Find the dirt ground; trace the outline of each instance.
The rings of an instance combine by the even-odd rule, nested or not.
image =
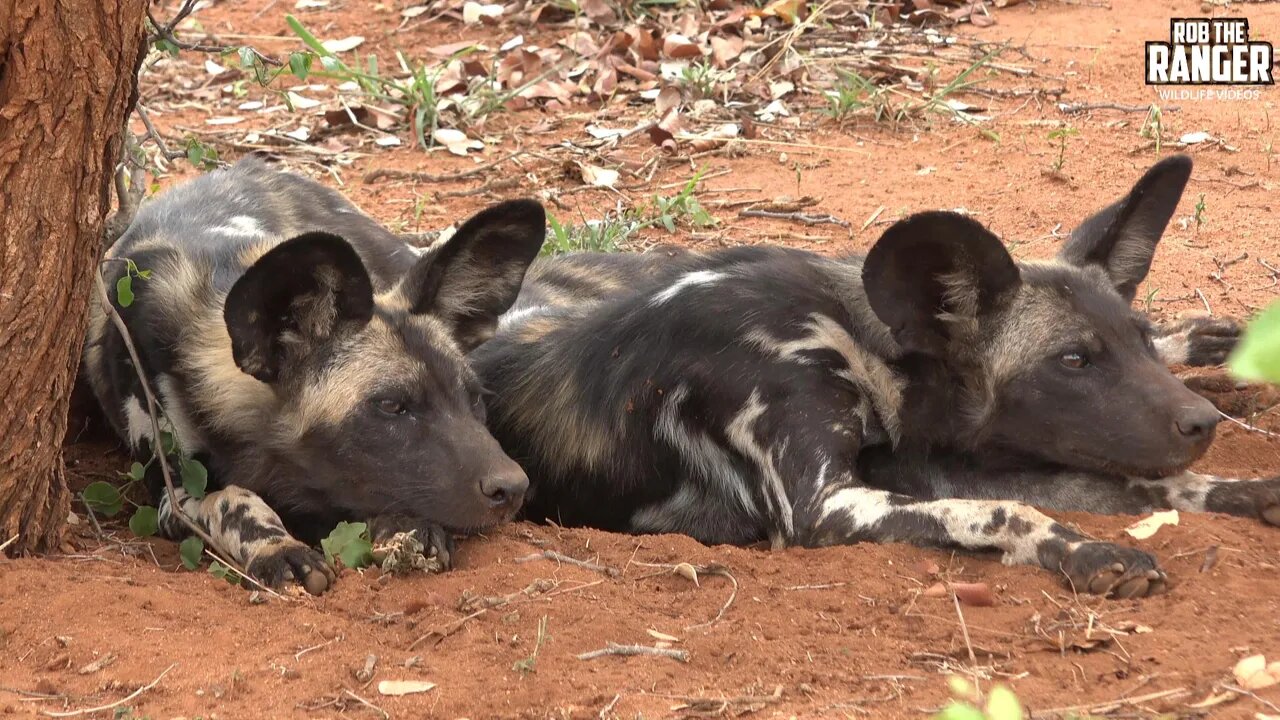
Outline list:
[[[95,530],[80,506],[63,556],[0,560],[0,713],[21,717],[120,704],[93,717],[352,718],[925,717],[947,702],[949,673],[1012,687],[1036,718],[1079,715],[1256,717],[1280,714],[1280,688],[1237,691],[1230,670],[1239,658],[1259,653],[1280,661],[1280,531],[1236,518],[1187,515],[1140,544],[1122,532],[1135,518],[1063,515],[1091,535],[1153,550],[1177,584],[1168,595],[1137,602],[1075,597],[1046,572],[963,554],[878,545],[783,551],[704,546],[679,536],[632,537],[519,523],[461,545],[459,568],[442,576],[380,577],[379,571],[346,572],[324,597],[252,595],[201,572],[182,571],[173,543],[135,539],[119,521]],[[831,253],[863,250],[891,220],[914,210],[963,207],[1012,242],[1019,257],[1047,257],[1079,219],[1122,195],[1158,153],[1141,131],[1149,103],[1162,105],[1162,155],[1187,139],[1197,168],[1138,301],[1163,318],[1197,312],[1246,317],[1278,296],[1280,159],[1271,154],[1280,133],[1280,92],[1267,87],[1258,99],[1161,101],[1142,81],[1143,43],[1167,38],[1170,17],[1247,16],[1255,39],[1278,41],[1280,4],[1175,1],[1029,2],[989,10],[994,21],[939,28],[945,35],[1011,44],[999,61],[1020,70],[981,73],[992,95],[957,95],[989,119],[975,124],[917,117],[894,126],[861,115],[839,123],[821,114],[822,98],[798,92],[785,98],[792,115],[754,122],[754,138],[666,155],[642,132],[600,150],[586,126],[630,127],[655,118],[652,100],[581,98],[495,113],[470,131],[488,146],[468,159],[418,148],[401,128],[401,147],[378,147],[372,134],[322,133],[288,146],[287,163],[341,187],[372,215],[403,232],[439,230],[495,199],[542,192],[553,214],[574,221],[676,191],[700,168],[703,179],[695,197],[721,222],[716,227],[640,233],[630,249],[665,241],[703,246],[779,242]],[[527,24],[527,9],[490,25],[466,25],[448,2],[416,15],[401,13],[413,3],[230,1],[199,8],[196,28],[222,42],[251,43],[269,55],[301,48],[283,17],[294,11],[322,38],[366,37],[359,52],[422,58],[443,44],[476,39],[496,47],[516,34],[546,47],[571,34],[566,22]],[[144,73],[143,99],[171,148],[193,133],[230,160],[259,144],[248,133],[297,127],[336,105],[210,125],[255,98],[279,102],[258,88],[229,100],[195,57]],[[1196,469],[1244,478],[1280,474],[1280,413],[1272,409],[1229,424]],[[128,463],[113,442],[81,438],[66,454],[74,486],[115,477]],[[847,226],[738,215],[784,195],[817,199],[804,213],[832,215]],[[456,174],[519,150],[528,152],[510,165],[453,180],[361,181],[374,168]],[[923,592],[941,580],[988,583],[995,605],[977,608]],[[665,645],[687,657],[575,657],[610,644]],[[584,186],[575,162],[628,169],[616,190]],[[425,693],[392,698],[377,691],[385,680],[425,680],[437,685]],[[535,557],[545,550],[598,564],[603,570]],[[1050,89],[1065,102],[1116,105],[1068,115]],[[696,583],[669,568],[681,562],[703,567]],[[194,172],[178,160],[162,186]],[[1071,127],[1056,174],[1059,145],[1049,134]]]

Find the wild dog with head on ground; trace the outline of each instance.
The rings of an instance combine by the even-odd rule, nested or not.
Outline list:
[[[586,255],[537,262],[496,336],[471,355],[491,391],[490,428],[533,480],[525,511],[533,519],[637,533],[680,532],[710,543],[818,546],[863,541],[893,541],[999,550],[1004,560],[1063,572],[1077,590],[1130,597],[1160,592],[1167,582],[1154,557],[1143,551],[1091,539],[1023,503],[1102,512],[1140,512],[1165,507],[1226,512],[1280,521],[1280,480],[1229,482],[1184,471],[1208,448],[1219,414],[1170,374],[1164,360],[1219,362],[1235,340],[1235,326],[1208,319],[1160,332],[1130,306],[1189,177],[1191,160],[1177,156],[1154,165],[1127,196],[1080,225],[1053,261],[1015,262],[998,238],[972,218],[942,211],[916,214],[891,226],[866,256],[836,260],[776,246],[637,257]]]
[[[163,408],[163,428],[177,438],[173,468],[185,454],[209,468],[208,493],[197,499],[178,488],[180,505],[229,555],[265,584],[296,580],[315,593],[332,583],[332,572],[311,546],[340,520],[370,521],[376,541],[413,529],[447,567],[453,533],[481,529],[509,519],[520,507],[528,479],[485,429],[484,389],[464,355],[494,332],[498,316],[514,301],[526,270],[544,240],[545,214],[538,203],[513,200],[471,217],[451,239],[425,252],[414,250],[333,191],[253,157],[174,189],[143,207],[128,231],[109,251],[102,278],[113,289],[128,259],[152,275],[133,281],[134,301],[126,307],[113,300],[139,352],[144,371]],[[101,307],[93,310],[84,353],[83,369],[110,423],[142,463],[148,461],[156,444],[137,374],[120,335]],[[164,535],[177,540],[188,531],[171,509],[158,463],[152,462],[146,476]]]

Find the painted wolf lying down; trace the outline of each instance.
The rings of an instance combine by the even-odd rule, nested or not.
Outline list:
[[[178,440],[168,461],[175,468],[192,456],[209,470],[207,493],[177,489],[179,505],[229,557],[268,585],[295,580],[314,593],[328,588],[334,574],[312,546],[341,520],[369,521],[376,540],[412,529],[446,567],[454,531],[484,528],[509,519],[520,507],[528,479],[485,430],[481,384],[464,354],[492,334],[499,315],[514,301],[527,267],[545,239],[545,214],[537,202],[517,201],[496,206],[467,221],[449,241],[424,253],[411,248],[330,189],[252,158],[175,188],[144,207],[126,233],[109,251],[103,279],[114,289],[129,259],[151,276],[133,283],[135,298],[115,305],[137,349],[142,371],[163,407],[163,428]],[[165,495],[146,398],[122,335],[101,307],[93,307],[82,367],[110,423],[143,464],[162,534],[177,540],[188,533]]]
[[[890,227],[865,257],[834,259],[779,247],[743,247],[705,254],[575,255],[535,263],[495,336],[470,356],[489,392],[489,428],[532,479],[524,513],[532,519],[635,533],[679,532],[708,543],[820,546],[872,540],[999,550],[1006,563],[1033,564],[1063,574],[1077,590],[1127,597],[1158,593],[1167,579],[1147,552],[1093,540],[1029,507],[1135,514],[1159,508],[1231,513],[1280,523],[1280,480],[1230,481],[1186,471],[1211,443],[1220,413],[1170,374],[1166,362],[1219,364],[1236,339],[1235,324],[1204,320],[1157,329],[1130,307],[1192,170],[1188,157],[1171,157],[1150,168],[1127,196],[1082,223],[1052,261],[1015,262],[997,237],[969,217],[943,211],[916,214]]]

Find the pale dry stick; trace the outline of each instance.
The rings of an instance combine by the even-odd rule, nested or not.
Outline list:
[[[767,210],[758,210],[749,208],[739,211],[739,217],[754,217],[770,219],[789,220],[796,221],[808,226],[812,226],[824,224],[833,224],[848,229],[851,224],[828,213],[812,215],[801,212],[775,212]]]
[[[390,719],[390,715],[384,710],[349,690],[344,688],[343,693],[365,706],[377,712],[386,720]]]
[[[964,639],[970,662],[976,666],[976,656],[971,643],[968,627],[961,609],[959,600],[953,586],[951,593],[962,632],[963,639]]]
[[[1186,694],[1190,692],[1184,687],[1180,687],[1169,690],[1150,693],[1145,695],[1114,700],[1053,708],[1031,712],[1030,719],[1053,717],[1083,712],[1088,713],[1096,712],[1102,713],[1126,706],[1135,706],[1142,703]]]
[[[1200,288],[1197,287],[1195,290],[1195,294],[1197,295],[1204,305],[1208,314],[1212,317],[1213,316],[1213,312],[1208,300]]]
[[[1121,112],[1141,112],[1145,113],[1150,111],[1150,105],[1127,105],[1111,102],[1081,102],[1077,103],[1059,103],[1058,108],[1062,113],[1072,115],[1094,110],[1113,110]],[[1161,111],[1180,111],[1180,106],[1161,107]]]
[[[20,534],[14,534],[12,537],[0,544],[0,554],[3,554],[6,548],[15,542],[18,538]]]
[[[511,153],[490,163],[478,166],[469,170],[442,174],[438,175],[420,171],[405,171],[388,168],[381,168],[373,170],[365,174],[362,179],[364,183],[370,184],[381,179],[398,180],[417,180],[429,182],[448,182],[466,179],[477,176],[521,155],[525,152],[521,150]]]
[[[739,587],[738,581],[725,567],[716,565],[703,568],[697,568],[698,571],[707,574],[721,575],[729,579],[732,584],[732,589],[728,598],[714,617],[710,620],[706,622],[688,626],[684,629],[687,631],[711,626],[722,619],[725,613],[735,600]]]
[[[416,639],[409,645],[408,650],[412,651],[421,643],[433,637],[438,637],[440,642],[455,633],[463,627],[469,621],[487,612],[489,608],[483,608],[455,621],[441,630],[434,630],[430,631]]]
[[[127,327],[111,301],[99,270],[94,276],[103,310],[107,312],[120,335],[129,355],[144,394],[151,423],[153,443],[158,445],[155,455],[159,460],[171,511],[198,537],[205,543],[206,549],[218,546],[216,542],[188,516],[178,500],[167,457],[160,439],[162,435],[159,425],[159,404],[144,373],[142,363]],[[224,565],[237,571],[262,590],[272,592],[255,579],[251,578],[239,564],[225,558],[215,555]]]
[[[1269,437],[1280,437],[1280,433],[1272,432],[1252,425],[1231,416],[1219,410],[1218,412],[1221,417],[1228,420],[1233,423],[1248,431],[1260,434]]]
[[[321,649],[344,639],[340,634],[339,636],[326,641],[317,645],[305,648],[299,651],[294,655],[295,661],[300,660],[302,656],[316,650]]]
[[[678,181],[657,186],[656,190],[667,190],[677,188],[682,188],[695,178],[690,178],[682,181]],[[726,168],[719,171],[699,177],[697,181],[702,182],[707,180],[724,176],[732,172],[732,168]],[[728,192],[726,191],[717,191],[707,190],[703,192]]]
[[[688,662],[689,653],[684,650],[660,648],[637,645],[624,645],[608,642],[606,648],[579,654],[575,657],[580,660],[589,660],[607,656],[651,656],[671,658],[683,662]]]
[[[42,711],[43,714],[49,717],[61,718],[87,715],[116,708],[135,699],[147,691],[157,686],[161,681],[178,663],[172,663],[151,682],[141,687],[129,695],[113,703],[97,707],[71,711]]]
[[[601,720],[605,720],[608,714],[613,711],[623,694],[619,693],[618,692],[608,704],[601,709],[597,716]]]
[[[881,205],[866,219],[858,231],[860,233],[864,231],[874,223],[887,208],[886,206]]]
[[[862,155],[868,157],[872,156],[871,152],[863,149],[825,145],[810,143],[752,138],[733,138],[734,141],[749,144],[769,145],[796,148],[804,150],[818,150]],[[722,141],[728,139],[721,137],[702,136],[689,134],[680,136],[682,140],[713,140]]]
[[[552,550],[545,550],[541,552],[518,558],[514,561],[519,564],[543,559],[574,566],[604,574],[610,577],[618,577],[621,573],[617,569],[599,564],[574,558]]]
[[[255,580],[235,567],[228,565],[224,566],[233,573],[246,581],[258,585]],[[289,598],[271,589],[261,585],[258,586],[261,590],[281,600],[288,600]],[[220,558],[207,547],[203,550],[207,556],[222,563],[222,558]]]
[[[1255,693],[1249,690],[1232,685],[1224,684],[1220,686],[1226,690],[1250,697],[1255,700],[1264,705],[1273,712],[1280,713],[1280,707],[1273,703],[1259,696]]]

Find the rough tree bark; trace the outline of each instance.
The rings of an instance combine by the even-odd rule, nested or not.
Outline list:
[[[104,217],[110,207],[110,181],[119,152],[123,125],[136,100],[136,78],[144,47],[146,0],[0,0],[0,544],[16,537],[8,552],[42,552],[57,548],[70,505],[61,456],[69,399],[77,370],[88,304],[94,293],[92,277],[100,250]]]

